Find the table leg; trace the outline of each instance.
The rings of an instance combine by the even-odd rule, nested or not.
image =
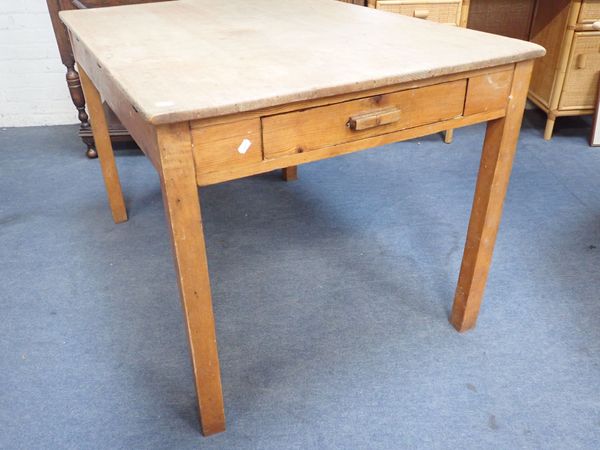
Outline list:
[[[90,115],[92,130],[102,172],[107,192],[109,203],[115,223],[123,222],[127,220],[127,215],[120,182],[114,156],[112,145],[105,115],[100,95],[93,83],[89,78],[85,71],[80,67],[80,77],[82,86]]]
[[[453,141],[454,131],[453,129],[449,129],[444,132],[444,143],[449,144],[451,144]]]
[[[509,180],[523,115],[532,67],[532,61],[516,64],[506,116],[488,123],[477,182],[462,264],[450,320],[454,327],[459,331],[465,331],[475,326],[486,283],[497,233],[501,217],[503,204]]]
[[[291,166],[282,169],[282,176],[283,180],[288,182],[291,181],[296,181],[298,178],[297,170],[297,166]]]
[[[214,318],[198,191],[196,180],[189,126],[185,123],[169,126],[164,126],[157,129],[157,138],[160,151],[161,165],[160,174],[165,210],[170,231],[180,292],[187,328],[195,379],[200,415],[201,428],[204,435],[211,435],[225,430],[225,419],[219,365]]]

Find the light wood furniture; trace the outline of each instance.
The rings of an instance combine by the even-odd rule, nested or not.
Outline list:
[[[461,332],[475,325],[487,277],[521,123],[533,61],[545,52],[537,45],[354,6],[325,0],[247,1],[182,0],[174,2],[63,12],[60,16],[70,31],[75,56],[81,75],[113,216],[117,223],[127,218],[101,101],[107,102],[156,168],[159,174],[195,374],[202,432],[206,435],[225,430],[225,423],[216,336],[198,192],[198,187],[318,160],[486,121],[488,125],[451,322]]]
[[[531,30],[531,40],[547,48],[547,56],[536,62],[529,94],[529,98],[548,115],[544,135],[545,140],[551,139],[555,123],[557,117],[594,114],[598,84],[600,77],[600,0],[538,0]]]

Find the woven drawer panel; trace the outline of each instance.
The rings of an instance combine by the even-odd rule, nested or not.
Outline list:
[[[450,3],[413,3],[405,4],[378,2],[377,5],[377,9],[409,16],[414,17],[416,11],[422,10],[427,10],[429,13],[426,19],[442,23],[458,24],[459,3],[454,2]]]
[[[594,108],[598,89],[598,85],[600,77],[600,34],[582,32],[584,33],[576,33],[571,55],[567,70],[567,74],[560,101],[559,108]]]
[[[600,0],[585,0],[582,5],[581,8],[578,22],[580,23],[600,21]]]

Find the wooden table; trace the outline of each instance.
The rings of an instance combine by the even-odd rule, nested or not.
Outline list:
[[[519,133],[533,61],[545,51],[534,44],[433,23],[328,0],[181,1],[64,12],[60,15],[70,32],[74,53],[81,75],[114,222],[128,220],[100,98],[104,99],[130,132],[159,173],[194,368],[202,433],[208,435],[225,430],[224,408],[198,187],[287,167],[291,179],[296,165],[481,122],[488,122],[463,260],[450,321],[461,332],[475,325],[485,285]]]

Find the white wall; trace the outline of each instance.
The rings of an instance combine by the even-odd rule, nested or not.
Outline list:
[[[45,0],[0,0],[0,127],[66,124],[78,123],[76,110],[71,102],[65,79],[66,68],[61,63],[52,28]]]

